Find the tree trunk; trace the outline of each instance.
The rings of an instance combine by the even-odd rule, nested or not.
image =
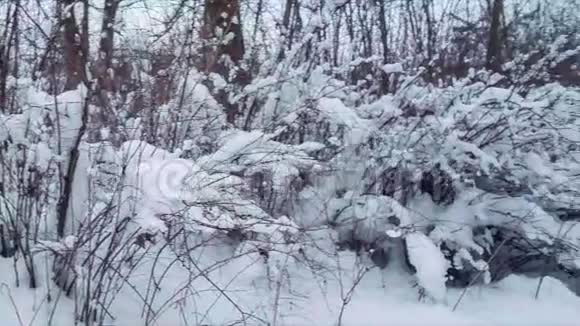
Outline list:
[[[278,56],[278,61],[284,60],[285,54],[286,46],[291,43],[289,42],[290,30],[290,21],[293,8],[294,0],[286,0],[285,8],[282,23],[282,29],[281,33],[283,41],[281,45],[280,52]]]
[[[116,133],[117,127],[117,123],[114,111],[111,107],[110,95],[118,90],[113,64],[114,50],[114,38],[116,17],[119,6],[123,0],[105,0],[102,21],[97,60],[94,66],[93,73],[96,80],[96,90],[93,94],[94,104],[99,108],[88,117],[88,124],[87,129],[88,137],[88,141],[92,143],[103,140],[100,131],[105,128],[109,129],[111,136],[110,140],[116,145],[120,145],[119,134]]]
[[[114,91],[114,77],[112,69],[112,65],[114,48],[114,26],[118,7],[121,0],[106,0],[103,12],[103,17],[101,31],[101,38],[99,44],[99,57],[97,63],[96,70],[97,78],[100,90],[109,92]]]
[[[64,91],[76,89],[81,82],[85,79],[86,58],[83,52],[83,41],[80,41],[86,36],[81,34],[78,28],[77,21],[75,16],[73,4],[77,2],[76,0],[62,0],[62,8],[66,11],[62,13],[63,37],[63,41],[66,81]]]
[[[4,113],[9,110],[6,109],[7,103],[7,98],[8,94],[7,89],[7,83],[9,72],[10,51],[12,40],[11,33],[9,33],[10,28],[7,23],[5,28],[2,34],[2,39],[0,39],[0,113]],[[4,20],[9,23],[11,12],[10,7],[6,11],[6,15],[4,18]]]
[[[504,9],[503,0],[494,0],[492,9],[491,14],[491,22],[489,34],[489,38],[486,61],[486,68],[493,71],[497,72],[501,71],[502,59],[502,45],[503,41],[502,34],[502,21],[503,13]]]
[[[204,54],[203,67],[206,72],[214,72],[226,77],[229,75],[229,69],[228,58],[231,62],[230,63],[236,65],[243,59],[245,51],[240,20],[240,6],[238,0],[206,0],[205,4],[204,21],[204,25],[202,29],[202,37],[207,42]]]
[[[261,27],[263,7],[263,0],[259,0],[257,5],[254,23],[254,28],[252,36],[252,40],[257,40],[259,31]],[[257,42],[255,42],[252,48],[251,55],[251,62],[250,66],[253,71],[258,70],[259,65],[258,63],[259,59],[258,57],[260,44]]]
[[[426,59],[427,73],[427,80],[431,82],[433,81],[433,62],[435,42],[434,22],[432,18],[430,7],[433,4],[428,0],[422,0],[422,6],[423,12],[425,16],[425,21],[427,32],[427,43],[426,41],[427,49],[426,48],[427,55]]]
[[[245,72],[239,69],[232,74],[234,67],[240,68],[239,65],[244,57],[245,51],[240,18],[240,5],[239,0],[205,0],[204,25],[201,32],[201,37],[205,40],[205,45],[202,51],[202,60],[199,68],[207,74],[212,73],[216,73],[222,76],[225,80],[234,84],[246,84],[248,81],[248,77]],[[228,96],[223,89],[215,90],[215,96],[219,103],[223,105],[225,109],[228,123],[234,124],[239,113],[239,109],[238,105],[229,101]]]
[[[90,92],[90,86],[86,74],[86,66],[88,62],[89,45],[88,38],[88,0],[82,0],[83,6],[83,19],[81,23],[82,33],[79,31],[72,4],[79,0],[65,0],[62,7],[68,11],[63,13],[63,21],[64,35],[63,39],[66,76],[67,80],[64,91],[69,90],[77,89],[80,83],[84,83],[87,87],[87,93],[85,97],[81,115],[81,125],[72,148],[68,149],[68,166],[61,165],[59,169],[61,172],[61,189],[57,206],[57,235],[61,239],[64,235],[73,188],[74,176],[76,171],[79,154],[79,147],[86,130]]]
[[[386,19],[385,1],[381,0],[377,0],[379,8],[379,15],[378,19],[383,53],[383,62],[388,64],[389,60],[389,54],[388,37],[388,33]]]
[[[300,12],[300,8],[301,4],[300,4],[299,0],[294,0],[293,5],[293,21],[289,31],[287,45],[287,49],[291,49],[297,34],[302,31],[302,18]]]

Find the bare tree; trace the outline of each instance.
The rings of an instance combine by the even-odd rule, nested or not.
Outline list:
[[[5,21],[5,28],[2,34],[2,38],[0,41],[0,112],[4,112],[9,111],[7,107],[13,107],[14,105],[8,101],[9,94],[7,80],[10,75],[16,78],[18,77],[19,67],[18,68],[19,56],[20,30],[19,26],[20,4],[20,0],[18,0],[11,2],[6,12]]]
[[[243,70],[239,66],[244,57],[245,51],[240,14],[240,4],[238,0],[205,0],[204,23],[202,28],[201,35],[205,43],[202,55],[201,70],[207,73],[218,73],[226,80],[235,84],[243,84],[247,82],[247,76]],[[234,124],[239,111],[238,105],[229,102],[227,93],[223,90],[218,90],[216,96],[218,100],[225,108],[228,122]]]
[[[281,47],[278,56],[278,60],[282,60],[285,55],[286,46],[291,46],[290,33],[290,26],[293,9],[297,7],[295,5],[296,0],[286,0],[283,18],[281,27],[282,29],[281,33],[284,40],[284,42]]]
[[[501,71],[503,42],[504,42],[502,35],[502,20],[504,13],[504,5],[503,0],[494,0],[491,12],[491,22],[487,49],[486,68],[495,71]]]
[[[89,5],[88,0],[82,0],[83,15],[83,19],[81,23],[82,33],[79,30],[77,21],[74,12],[73,4],[75,4],[77,0],[65,0],[67,5],[62,8],[66,10],[62,23],[64,28],[64,52],[66,71],[66,81],[65,90],[70,90],[75,89],[82,83],[89,86],[86,74],[86,69],[88,62],[89,45],[88,40],[88,9]],[[57,207],[57,232],[59,237],[63,237],[64,235],[73,188],[73,182],[79,156],[79,147],[85,132],[87,120],[88,102],[90,96],[87,92],[83,108],[82,117],[82,123],[76,136],[75,142],[68,155],[68,165],[59,167],[60,172],[61,186]]]
[[[99,88],[104,91],[114,91],[114,84],[112,66],[114,49],[114,27],[119,6],[122,0],[106,0],[104,5],[101,29],[101,36],[99,44],[99,56],[97,61],[95,70],[97,77]]]
[[[81,82],[86,79],[85,71],[87,62],[86,54],[88,51],[88,43],[87,34],[82,35],[79,26],[74,9],[74,4],[78,2],[77,0],[62,0],[60,9],[61,11],[61,23],[63,27],[63,44],[66,82],[64,90],[69,90],[76,89]],[[83,26],[89,23],[83,22]]]
[[[386,16],[385,1],[377,0],[376,3],[379,9],[378,15],[378,19],[380,34],[384,63],[388,63],[389,59],[388,31],[387,29]]]
[[[427,70],[427,74],[426,78],[429,80],[433,79],[433,61],[435,50],[435,30],[434,32],[435,27],[434,25],[435,23],[433,19],[431,9],[433,2],[429,0],[422,0],[422,5],[423,13],[425,17],[425,21],[427,32],[427,39],[426,46],[427,44],[426,52],[427,50],[426,60]]]
[[[240,18],[240,5],[238,0],[206,0],[205,4],[204,19],[204,25],[202,29],[202,37],[208,43],[204,50],[203,67],[206,72],[212,72],[221,74],[223,76],[228,76],[229,72],[229,66],[239,64],[244,57],[245,51]]]

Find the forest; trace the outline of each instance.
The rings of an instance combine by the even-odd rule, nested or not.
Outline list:
[[[0,0],[0,326],[182,326],[253,325],[274,326],[503,325],[576,325],[580,322],[580,39],[580,0]]]

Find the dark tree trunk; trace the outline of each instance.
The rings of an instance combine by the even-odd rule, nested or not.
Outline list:
[[[114,26],[116,19],[117,11],[120,1],[121,0],[106,0],[103,13],[103,17],[101,31],[101,36],[99,44],[99,56],[96,68],[96,75],[100,89],[111,92],[115,90],[113,78],[112,65],[114,50]]]
[[[426,51],[427,51],[426,63],[427,69],[427,80],[433,82],[433,61],[434,55],[435,39],[434,22],[432,18],[430,7],[433,4],[428,0],[423,0],[422,4],[422,8],[425,16],[426,22],[425,22],[427,30],[427,41],[426,43],[427,47]]]
[[[282,34],[284,42],[281,47],[280,52],[278,56],[278,60],[280,61],[284,59],[285,55],[286,46],[290,44],[289,38],[291,33],[290,32],[290,22],[293,9],[293,5],[296,0],[286,0],[285,8],[282,23]]]
[[[487,69],[497,72],[501,71],[502,59],[502,47],[503,43],[502,30],[502,21],[503,13],[504,9],[503,0],[494,0],[493,5],[491,12],[491,22],[489,34],[489,38],[487,51],[486,66]]]
[[[388,33],[386,19],[385,1],[381,0],[377,0],[379,8],[379,14],[378,21],[379,25],[383,56],[383,62],[388,64],[389,58]]]
[[[229,69],[226,57],[235,65],[239,64],[243,58],[245,51],[240,18],[240,6],[238,0],[206,0],[206,5],[204,15],[204,26],[202,30],[202,36],[208,44],[204,50],[203,67],[206,72],[211,72],[218,73],[223,76],[229,76]],[[234,37],[228,42],[224,42],[224,37],[231,34]]]
[[[117,93],[120,87],[113,63],[114,53],[115,55],[114,39],[116,18],[119,6],[123,0],[105,0],[103,13],[98,51],[98,56],[92,70],[96,81],[96,89],[91,100],[99,108],[89,116],[87,130],[89,142],[97,142],[102,140],[100,131],[104,128],[108,128],[112,136],[110,140],[116,145],[120,145],[119,133],[117,133],[117,119],[111,106],[111,94]]]
[[[205,0],[204,25],[200,34],[206,43],[202,52],[202,60],[199,68],[206,73],[216,73],[222,76],[225,80],[234,84],[242,85],[247,83],[249,78],[244,71],[240,69],[239,65],[244,57],[245,51],[240,18],[240,4],[238,0]],[[235,124],[235,122],[240,110],[237,104],[229,102],[228,97],[224,90],[215,90],[216,98],[225,108],[228,123]],[[234,75],[232,74],[234,66],[238,68]],[[228,40],[224,41],[227,35]]]
[[[85,79],[86,60],[82,40],[86,37],[81,34],[78,28],[77,22],[72,5],[77,1],[74,0],[62,0],[62,8],[67,11],[62,13],[63,37],[64,62],[66,78],[64,90],[71,90],[76,89],[81,82]]]
[[[88,0],[83,0],[83,20],[81,23],[82,33],[79,32],[71,5],[76,0],[64,0],[69,6],[63,6],[72,12],[70,14],[63,13],[64,40],[65,60],[67,82],[65,86],[65,90],[69,90],[76,89],[80,83],[84,83],[89,87],[89,82],[86,75],[86,66],[88,62],[89,45],[88,40]],[[57,206],[57,232],[59,239],[64,236],[73,187],[74,176],[76,171],[79,154],[79,149],[80,143],[85,133],[88,115],[88,100],[90,96],[90,88],[84,100],[85,101],[82,111],[82,123],[80,127],[73,146],[68,154],[68,165],[59,167],[61,175],[61,189]]]
[[[0,39],[0,113],[4,113],[7,109],[7,98],[8,94],[7,89],[7,83],[9,72],[10,51],[12,42],[12,38],[8,24],[7,23],[2,35],[2,39]],[[7,22],[11,21],[10,20],[11,12],[10,7],[6,12],[6,16],[2,18]]]
[[[300,12],[300,4],[299,0],[294,0],[293,7],[293,21],[289,31],[289,38],[287,44],[287,49],[291,49],[294,41],[297,36],[302,29],[302,18]]]

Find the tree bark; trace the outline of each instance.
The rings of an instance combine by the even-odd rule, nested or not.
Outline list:
[[[240,18],[240,4],[239,0],[205,0],[204,23],[201,32],[201,37],[205,40],[205,45],[202,51],[202,60],[199,68],[207,74],[216,73],[220,75],[228,82],[235,84],[243,85],[247,83],[249,78],[239,65],[244,57],[245,51]],[[225,109],[227,122],[234,125],[240,109],[236,103],[230,103],[228,95],[222,88],[215,91],[215,96],[218,102],[223,105]],[[234,73],[233,68],[238,68]]]
[[[229,70],[227,58],[235,65],[239,64],[244,57],[245,51],[240,18],[240,5],[238,0],[206,0],[205,4],[204,21],[204,25],[202,29],[202,37],[207,43],[204,50],[203,67],[206,72],[214,72],[226,77],[229,75]]]
[[[98,83],[100,90],[109,91],[109,92],[114,91],[114,77],[112,69],[112,65],[114,49],[114,25],[116,20],[117,10],[121,0],[106,0],[103,12],[103,17],[101,31],[101,36],[99,44],[99,57],[97,63],[96,70]]]
[[[7,98],[8,94],[7,89],[7,83],[9,72],[10,51],[12,42],[12,34],[8,32],[10,29],[7,23],[5,28],[2,34],[2,39],[0,39],[0,113],[4,113],[9,110],[7,110]],[[11,11],[9,6],[7,11],[6,9],[6,15],[4,18],[5,22],[10,22]]]
[[[64,91],[76,89],[81,82],[86,78],[85,74],[86,60],[84,52],[82,39],[86,38],[86,35],[81,35],[77,23],[74,11],[74,5],[78,0],[62,0],[62,8],[65,10],[62,12],[63,36],[63,41],[66,81]]]
[[[293,8],[294,0],[286,0],[285,8],[282,23],[282,29],[281,33],[283,40],[278,57],[278,61],[284,60],[285,54],[286,46],[291,43],[289,42],[290,32],[290,21],[292,13]]]
[[[427,76],[427,80],[433,81],[433,62],[435,42],[434,21],[433,21],[430,8],[433,3],[428,0],[422,0],[422,6],[423,12],[425,16],[425,21],[427,32],[427,40],[426,44],[427,46],[426,51],[427,58],[426,56]]]
[[[72,148],[68,149],[68,165],[59,167],[61,174],[61,190],[57,204],[57,234],[60,239],[64,236],[73,189],[74,176],[76,172],[79,154],[79,147],[86,131],[90,93],[90,86],[86,74],[86,66],[88,62],[89,45],[88,38],[88,0],[81,0],[83,5],[83,19],[81,22],[82,33],[80,33],[78,27],[72,4],[79,0],[64,0],[63,8],[68,9],[64,13],[63,24],[64,32],[63,39],[65,63],[67,81],[65,86],[65,90],[73,90],[78,88],[79,84],[84,83],[87,87],[81,115],[81,125]]]
[[[386,19],[385,0],[377,0],[379,8],[379,15],[378,19],[383,53],[383,62],[388,64],[389,60],[389,52],[388,37],[388,33]]]
[[[502,21],[503,13],[504,9],[503,0],[494,0],[493,5],[491,12],[491,22],[489,34],[489,39],[487,51],[486,64],[486,68],[495,72],[501,71],[502,59],[502,47],[503,43],[502,32]]]

